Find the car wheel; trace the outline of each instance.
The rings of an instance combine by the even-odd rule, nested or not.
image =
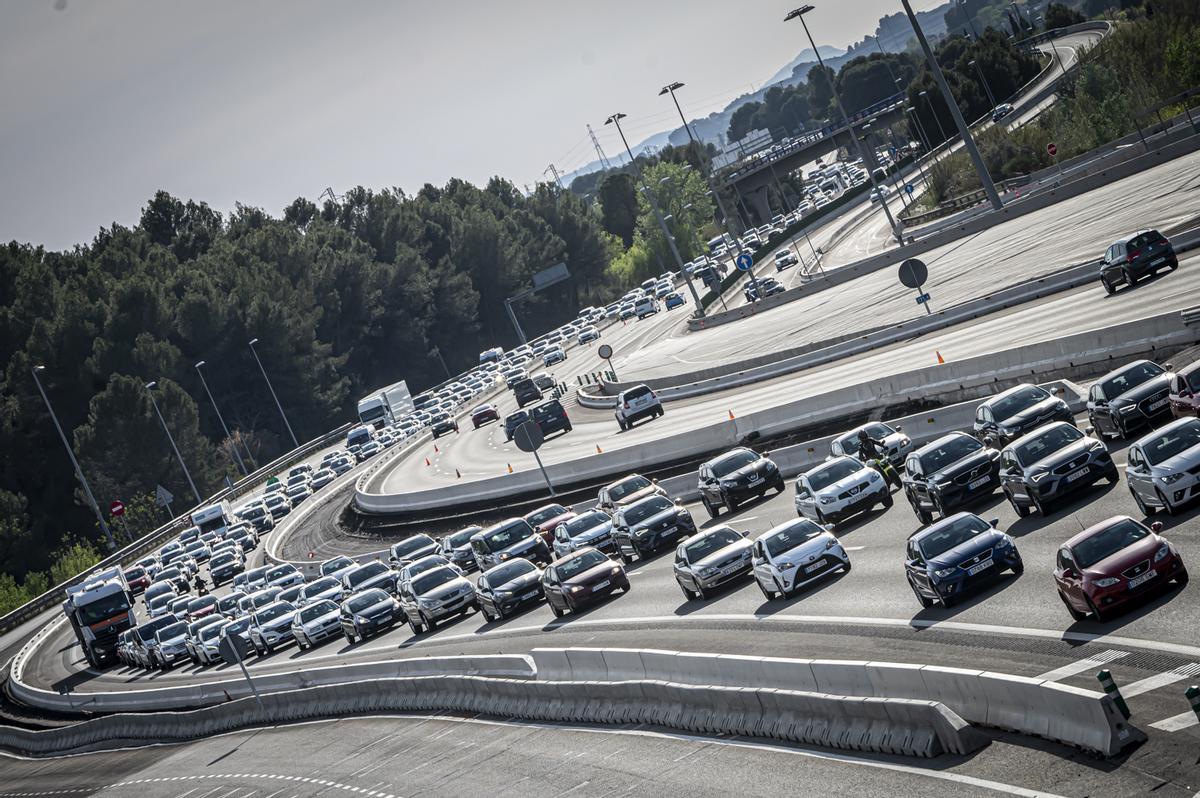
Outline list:
[[[567,432],[571,432],[573,428],[571,424],[567,424],[564,431]]]
[[[1146,504],[1139,494],[1130,486],[1130,492],[1139,511],[1144,517],[1149,517],[1155,515],[1157,511],[1157,508],[1153,508]]]
[[[1024,572],[1024,566],[1022,560],[1018,560],[1012,567],[1012,573],[1017,577],[1021,576]]]
[[[1171,505],[1166,496],[1161,491],[1156,489],[1156,494],[1162,507],[1166,514],[1172,516],[1177,514],[1177,509]]]
[[[706,496],[702,496],[702,503],[710,518],[716,518],[719,513],[719,509],[713,507]]]
[[[421,624],[415,621],[411,618],[409,618],[408,622],[411,630],[414,635],[421,634],[423,630]]]
[[[689,601],[693,599],[693,595],[692,591],[687,588],[683,583],[677,580],[677,583],[685,597],[685,600]]]
[[[758,579],[755,580],[764,596],[767,601],[774,599],[776,594],[772,591],[768,590]]]
[[[924,525],[928,525],[932,523],[933,519],[932,513],[920,506],[919,502],[913,501],[912,503],[914,511],[920,523]]]
[[[822,511],[818,508],[814,508],[815,520],[818,525],[824,526],[828,523],[827,519]]]
[[[1107,295],[1111,295],[1115,293],[1115,289],[1106,279],[1102,278],[1101,281],[1104,289]]]
[[[1005,493],[1016,515],[1021,518],[1027,517],[1030,513],[1030,508],[1020,505],[1012,494],[1005,489]]]
[[[564,612],[552,602],[548,602],[548,603],[553,615],[557,618],[561,618],[563,616]]]
[[[1188,572],[1185,567],[1179,573],[1174,580],[1180,588],[1184,587],[1188,584],[1189,578]]]
[[[1131,272],[1124,270],[1123,273],[1126,284],[1131,287],[1135,285],[1137,281]]]
[[[894,500],[892,496],[890,490],[884,494],[881,503],[884,509],[890,509],[894,504]]]
[[[925,596],[910,579],[909,582],[911,588],[918,601],[923,608],[929,608],[933,606],[933,600]]]
[[[947,517],[947,514],[942,504],[940,497],[935,494],[931,497],[933,506],[932,513],[933,514],[943,519]]]
[[[728,509],[730,513],[736,512],[739,505],[738,500],[728,495],[723,495],[722,498],[723,503]]]
[[[354,638],[351,633],[347,632],[343,629],[343,635],[348,645],[354,645]]]
[[[696,589],[694,592],[695,596],[698,600],[702,601],[706,600],[708,596],[706,592],[702,586],[698,584]]]
[[[427,631],[432,632],[436,630],[437,626],[437,621],[422,613],[422,625]]]
[[[1099,609],[1090,598],[1087,598],[1087,603],[1090,613],[1097,622],[1102,623],[1108,619],[1108,616]]]
[[[1048,513],[1048,505],[1035,496],[1031,496],[1031,500],[1033,505],[1033,508],[1037,510],[1038,514],[1043,518],[1047,517]]]
[[[1072,619],[1076,621],[1081,621],[1087,619],[1087,613],[1081,612],[1074,607],[1060,590],[1058,594]]]
[[[494,620],[500,621],[504,619],[504,614],[502,608],[498,605],[495,610],[494,616]]]
[[[952,594],[948,596],[940,596],[939,601],[943,608],[950,608],[957,602],[958,594]]]

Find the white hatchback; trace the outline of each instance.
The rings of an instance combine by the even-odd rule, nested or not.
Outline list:
[[[785,597],[807,584],[838,570],[848,573],[851,568],[850,560],[845,549],[832,533],[808,519],[799,519],[776,526],[765,533],[755,541],[751,552],[753,576],[766,598]]]

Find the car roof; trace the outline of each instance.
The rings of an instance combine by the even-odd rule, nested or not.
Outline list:
[[[745,447],[737,447],[707,461],[705,464],[710,467],[726,460],[738,454],[753,451]]]
[[[1026,388],[1035,387],[1039,387],[1028,383],[1021,383],[994,395],[982,401],[979,406],[991,406],[999,400]]]

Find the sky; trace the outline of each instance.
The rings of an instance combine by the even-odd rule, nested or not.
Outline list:
[[[147,200],[159,189],[227,212],[240,202],[277,215],[296,197],[315,199],[329,186],[338,194],[353,186],[418,188],[459,177],[480,185],[496,174],[523,186],[544,179],[549,163],[568,173],[596,157],[584,125],[591,123],[609,157],[621,147],[606,117],[620,111],[631,144],[676,124],[674,108],[656,93],[666,82],[683,81],[679,98],[688,116],[704,116],[765,81],[807,45],[800,25],[781,21],[797,0],[756,0],[752,3],[682,0],[584,2],[555,0],[391,0],[5,0],[0,12],[0,238],[61,250],[87,242],[109,224],[135,225]],[[901,10],[900,0],[836,0],[806,16],[818,44],[844,47],[874,30],[878,17]],[[914,0],[916,11],[935,7],[938,0]]]

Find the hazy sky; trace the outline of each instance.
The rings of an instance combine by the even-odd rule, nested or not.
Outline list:
[[[797,0],[674,0],[583,2],[568,0],[434,0],[430,2],[367,0],[1,0],[0,10],[0,238],[62,249],[87,241],[111,222],[134,225],[146,200],[160,187],[179,197],[203,200],[224,213],[240,201],[275,214],[299,195],[315,199],[328,185],[339,193],[352,186],[417,188],[458,176],[480,184],[494,174],[532,185],[551,162],[567,172],[595,158],[584,124],[591,123],[611,157],[620,145],[604,118],[622,110],[631,143],[672,125],[675,111],[657,89],[675,79],[689,84],[679,95],[688,115],[705,115],[764,81],[806,45],[800,25],[780,21]],[[879,16],[901,10],[899,0],[841,0],[821,5],[807,17],[819,44],[844,46],[873,30]],[[938,5],[936,0],[915,0],[917,11]]]

